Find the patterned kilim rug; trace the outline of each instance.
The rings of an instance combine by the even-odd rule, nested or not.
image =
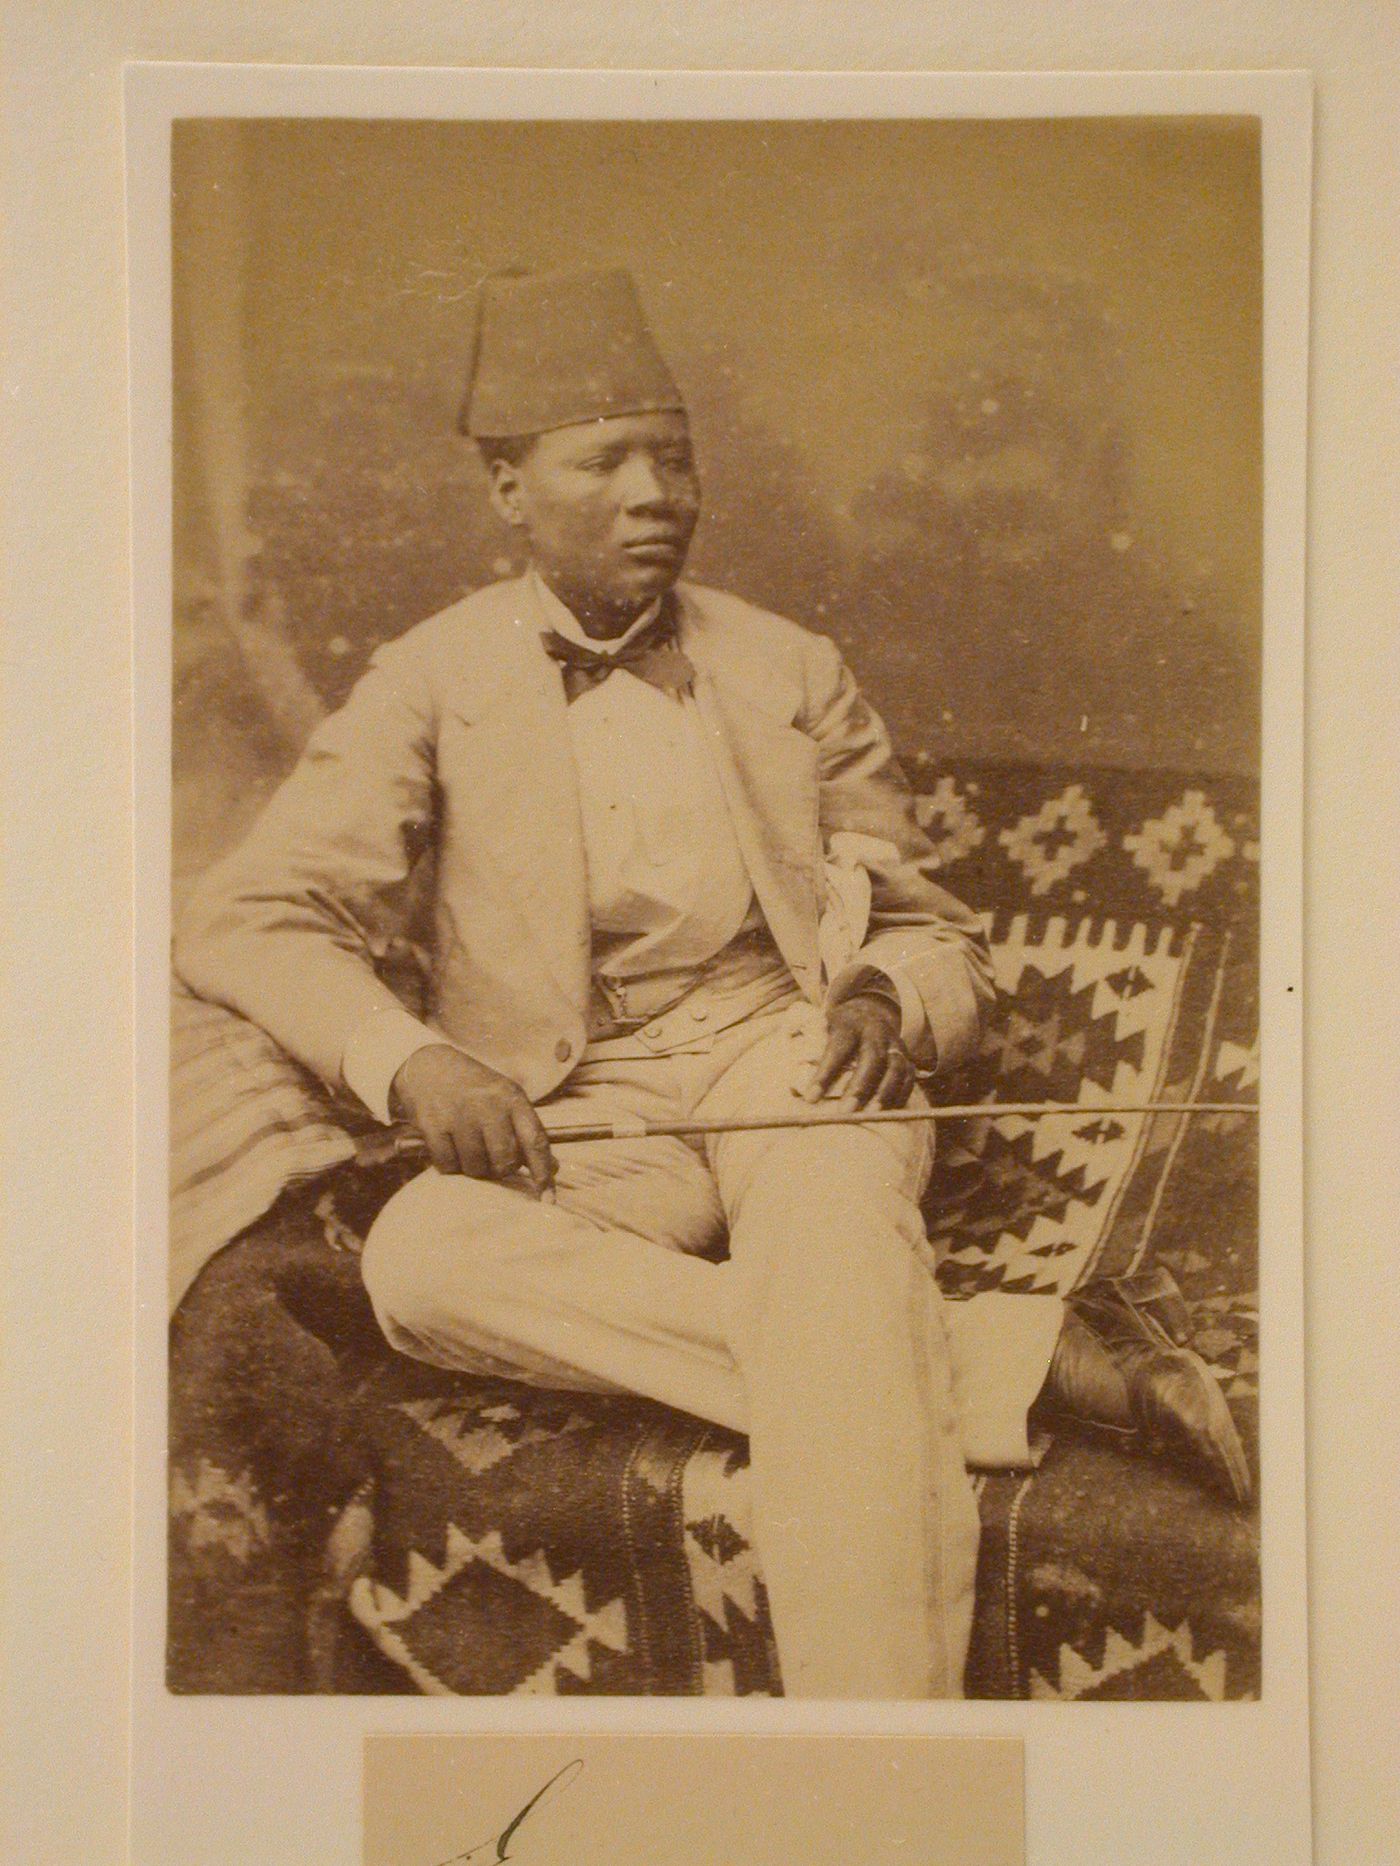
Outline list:
[[[357,1242],[406,1168],[376,1161],[368,1127],[330,1104],[254,1030],[186,1000],[175,1021],[179,1130],[174,1203],[177,1287],[194,1278],[172,1324],[169,1682],[176,1691],[749,1694],[781,1689],[751,1536],[744,1441],[642,1401],[540,1393],[514,1383],[447,1375],[393,1355],[382,1343],[358,1282]],[[1165,1261],[1187,1294],[1198,1348],[1216,1369],[1253,1455],[1257,1388],[1255,1133],[1248,1117],[1116,1117],[1094,1112],[1109,1099],[1244,1099],[1256,1084],[1256,831],[1244,788],[1154,776],[968,768],[930,782],[920,805],[955,893],[988,908],[1003,1004],[978,1061],[949,1097],[1081,1101],[1084,1119],[1043,1123],[993,1116],[945,1126],[926,1215],[947,1296],[1070,1290],[1087,1277]],[[1038,1469],[978,1477],[983,1537],[968,1691],[982,1697],[1235,1699],[1257,1695],[1259,1678],[1258,1520],[1197,1489],[1187,1478],[1049,1424]],[[240,1234],[207,1263],[211,1226]]]

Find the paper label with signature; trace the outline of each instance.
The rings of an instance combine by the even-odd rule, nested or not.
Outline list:
[[[570,1866],[822,1866],[1024,1866],[1023,1747],[1020,1740],[883,1736],[575,1733],[368,1735],[364,1755],[364,1866]]]

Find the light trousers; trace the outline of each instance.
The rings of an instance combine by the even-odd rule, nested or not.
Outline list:
[[[995,1306],[958,1331],[979,1343],[960,1369],[947,1320],[979,1305],[942,1303],[918,1206],[933,1160],[933,1123],[725,1133],[696,1142],[655,1136],[560,1146],[555,1204],[515,1187],[425,1171],[389,1200],[366,1239],[362,1274],[382,1327],[397,1349],[434,1364],[572,1389],[635,1392],[749,1436],[754,1534],[787,1696],[901,1699],[959,1696],[970,1630],[979,1522],[965,1466],[969,1427],[984,1460],[1013,1463],[1025,1455],[1025,1409],[1040,1386],[1060,1323],[1058,1304],[1002,1298],[1014,1334],[989,1355]],[[643,1118],[650,1121],[791,1111],[802,1068],[821,1050],[822,1014],[794,994],[696,1045],[656,1056],[620,1040],[593,1045],[558,1096],[540,1108],[546,1124]]]

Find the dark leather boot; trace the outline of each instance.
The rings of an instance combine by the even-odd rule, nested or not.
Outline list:
[[[1047,1379],[1046,1395],[1065,1413],[1131,1445],[1136,1444],[1195,1471],[1236,1504],[1246,1504],[1252,1491],[1247,1459],[1218,1381],[1188,1343],[1188,1312],[1178,1287],[1166,1268],[1156,1266],[1130,1277],[1098,1279],[1073,1295]]]

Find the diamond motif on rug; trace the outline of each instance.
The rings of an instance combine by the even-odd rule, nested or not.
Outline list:
[[[931,793],[919,796],[916,801],[916,814],[920,825],[933,845],[940,864],[944,865],[965,858],[984,842],[986,831],[951,778],[944,775]]]
[[[1235,842],[1224,829],[1203,791],[1193,789],[1167,808],[1161,817],[1148,820],[1139,832],[1123,837],[1123,846],[1170,906],[1176,906],[1184,894],[1194,891],[1223,862],[1235,852]]]
[[[1107,982],[1113,991],[1126,1001],[1152,988],[1152,982],[1137,964],[1122,969],[1108,977]]]
[[[512,1562],[496,1530],[475,1541],[449,1522],[441,1567],[416,1550],[409,1555],[407,1587],[402,1596],[383,1583],[363,1576],[353,1584],[349,1599],[350,1611],[384,1653],[408,1670],[420,1690],[439,1696],[465,1690],[535,1694],[557,1692],[565,1674],[577,1685],[591,1677],[590,1641],[620,1653],[630,1648],[625,1602],[615,1598],[594,1611],[588,1608],[581,1571],[555,1579],[543,1550]],[[461,1652],[461,1625],[478,1628],[470,1654]]]
[[[988,1033],[982,1055],[993,1063],[998,1080],[998,1095],[1005,1100],[1078,1100],[1086,1080],[1111,1093],[1121,1064],[1140,1072],[1146,1043],[1141,1029],[1120,1037],[1117,1005],[1100,1015],[1094,1015],[1095,981],[1077,984],[1072,969],[1047,975],[1028,965],[1018,982],[1014,1000],[1003,1019]]]
[[[1080,1127],[1076,1127],[1072,1130],[1075,1138],[1084,1141],[1111,1141],[1121,1138],[1125,1130],[1122,1124],[1114,1119],[1101,1117]]]
[[[724,1516],[714,1514],[702,1521],[685,1523],[686,1532],[711,1559],[721,1565],[731,1561],[749,1546]]]
[[[998,840],[1029,880],[1033,896],[1043,894],[1068,877],[1073,870],[1092,859],[1107,841],[1082,784],[1072,784],[1060,795],[1046,801],[1036,813],[1022,817],[1011,829],[1000,831]]]

